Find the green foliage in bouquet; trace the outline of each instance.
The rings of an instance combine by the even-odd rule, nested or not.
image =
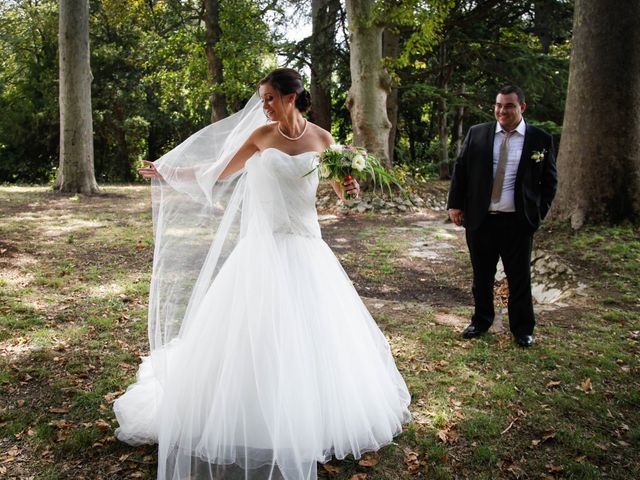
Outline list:
[[[392,185],[403,191],[401,183],[394,173],[385,169],[374,155],[368,154],[364,148],[347,145],[339,145],[335,144],[330,146],[318,155],[319,164],[303,176],[307,176],[317,170],[320,178],[340,181],[341,186],[347,177],[353,176],[362,181],[371,181],[374,188],[387,189],[392,195]]]

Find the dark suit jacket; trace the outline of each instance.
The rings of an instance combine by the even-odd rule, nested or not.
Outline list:
[[[448,197],[448,208],[460,209],[464,211],[464,227],[471,231],[479,228],[488,213],[493,183],[493,152],[496,122],[489,122],[471,127],[465,139],[460,155],[457,159]],[[542,219],[546,216],[556,192],[557,180],[555,153],[552,136],[540,129],[527,124],[522,153],[517,173],[515,188],[515,205],[517,217],[523,227],[533,232],[538,228]],[[544,152],[544,159],[538,162],[532,156],[537,152]]]

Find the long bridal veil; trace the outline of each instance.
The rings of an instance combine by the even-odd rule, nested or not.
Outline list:
[[[246,182],[243,170],[223,179],[218,178],[233,156],[251,133],[265,122],[260,100],[256,93],[242,110],[197,132],[154,163],[164,180],[153,180],[152,197],[155,246],[149,304],[149,339],[152,352],[168,345],[188,324],[190,310],[199,304],[224,260],[238,241],[242,197]]]
[[[133,445],[157,442],[156,418],[169,368],[172,349],[178,336],[188,328],[192,312],[198,305],[227,256],[237,243],[240,232],[240,216],[246,177],[243,170],[221,180],[220,175],[239,148],[253,131],[266,122],[259,97],[256,93],[241,111],[202,129],[154,162],[156,168],[163,178],[152,182],[152,196],[154,247],[152,278],[150,287],[148,317],[149,356],[144,358],[137,375],[137,380],[115,404],[114,409],[120,425],[116,432],[119,439]]]

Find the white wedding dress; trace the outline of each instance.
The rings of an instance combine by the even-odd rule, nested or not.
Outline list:
[[[409,419],[410,394],[396,367],[388,343],[370,315],[332,251],[322,239],[315,204],[318,175],[303,176],[315,166],[316,152],[291,155],[270,147],[249,159],[242,174],[246,182],[242,194],[242,233],[237,245],[223,263],[185,328],[173,341],[150,355],[165,362],[166,370],[161,383],[153,372],[154,358],[144,358],[136,381],[113,406],[119,422],[118,439],[131,444],[159,443],[158,479],[316,479],[316,463],[375,450],[392,441]]]

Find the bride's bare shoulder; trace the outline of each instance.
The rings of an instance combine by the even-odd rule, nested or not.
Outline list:
[[[333,138],[329,132],[323,128],[309,121],[310,132],[320,140],[323,144],[327,146],[334,143]]]
[[[267,123],[269,124],[262,125],[256,128],[251,134],[247,140],[247,144],[248,143],[255,145],[257,150],[262,150],[265,144],[272,143],[275,131],[275,123]]]
[[[253,131],[251,135],[256,138],[262,138],[269,135],[273,134],[275,132],[276,124],[274,121],[273,123],[269,123],[262,125],[258,127]]]

